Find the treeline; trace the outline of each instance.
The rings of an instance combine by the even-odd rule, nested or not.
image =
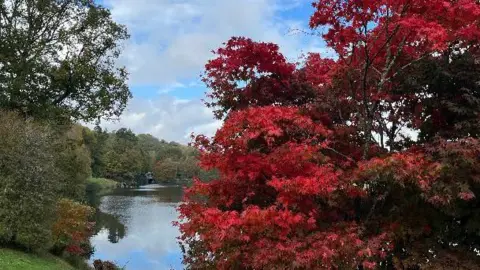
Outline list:
[[[128,39],[126,28],[112,20],[110,11],[93,1],[73,0],[49,0],[39,1],[5,0],[0,3],[0,246],[21,249],[25,251],[48,252],[63,256],[71,262],[88,269],[86,259],[92,252],[89,241],[93,226],[90,220],[94,210],[84,204],[86,183],[92,172],[92,149],[84,134],[85,128],[74,123],[115,118],[121,115],[131,94],[127,85],[127,73],[124,68],[118,68],[116,61],[121,52],[121,43]]]
[[[95,210],[85,205],[85,194],[88,177],[101,177],[130,182],[140,179],[148,172],[153,172],[156,179],[162,182],[176,182],[198,176],[206,180],[215,175],[211,172],[202,172],[196,165],[196,153],[192,148],[159,140],[149,135],[136,135],[126,128],[111,132],[97,128],[90,130],[76,123],[89,123],[101,119],[117,119],[122,113],[132,95],[128,87],[126,70],[117,66],[116,62],[121,52],[121,45],[129,36],[125,27],[113,21],[109,10],[92,1],[76,0],[49,0],[39,1],[5,0],[0,3],[0,247],[12,247],[26,251],[47,252],[63,256],[76,265],[89,269],[85,263],[93,251],[88,240],[95,226],[90,221]]]
[[[174,142],[167,142],[146,134],[135,135],[131,130],[122,128],[111,133],[97,126],[93,130],[75,123],[60,124],[62,122],[24,116],[14,111],[0,110],[0,209],[0,246],[16,247],[29,251],[49,251],[57,255],[63,255],[79,264],[94,251],[88,241],[95,225],[89,222],[95,210],[84,204],[87,179],[91,177],[102,177],[124,182],[145,183],[145,173],[153,173],[154,179],[160,183],[189,183],[194,176],[207,181],[217,176],[213,171],[202,171],[197,164],[198,151],[194,148]]]
[[[91,174],[91,167],[90,153],[83,140],[81,126],[56,125],[30,119],[26,120],[16,112],[0,111],[0,227],[0,245],[19,248],[35,252],[50,251],[57,255],[63,255],[72,260],[81,261],[92,252],[89,242],[89,236],[92,228],[88,218],[93,214],[93,209],[80,203],[84,200],[86,180]]]
[[[147,183],[146,174],[151,173],[155,181],[161,183],[189,183],[194,176],[206,181],[210,180],[217,175],[214,171],[202,171],[197,164],[198,160],[198,152],[195,148],[180,144],[176,142],[168,142],[157,138],[149,134],[134,134],[130,129],[122,128],[115,131],[109,132],[97,126],[92,130],[83,127],[83,136],[86,146],[89,150],[91,157],[91,169],[93,177],[106,178],[121,182],[141,184]]]

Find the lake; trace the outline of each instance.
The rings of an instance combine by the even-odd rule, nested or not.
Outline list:
[[[175,208],[181,200],[183,188],[176,186],[147,185],[136,189],[121,189],[113,191],[103,196],[89,196],[90,203],[99,209],[96,214],[96,221],[95,234],[90,241],[96,250],[90,261],[97,259],[114,261],[120,267],[125,266],[127,270],[135,270],[139,269],[146,270],[182,269],[182,254],[176,238],[180,235],[178,229],[171,224],[179,217]]]

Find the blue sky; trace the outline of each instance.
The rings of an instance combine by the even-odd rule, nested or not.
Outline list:
[[[307,30],[308,19],[312,11],[311,0],[124,0],[103,0],[102,4],[111,9],[113,19],[127,26],[132,38],[124,44],[124,50],[118,64],[125,66],[130,73],[129,86],[134,96],[120,120],[116,122],[104,122],[102,125],[110,130],[127,126],[137,133],[149,133],[157,137],[170,141],[188,142],[191,132],[213,135],[216,129],[221,126],[221,121],[214,120],[211,111],[204,106],[201,100],[207,90],[198,78],[207,60],[212,57],[211,50],[216,49],[231,36],[246,36],[258,41],[266,41],[278,43],[282,51],[289,59],[296,60],[301,53],[311,51],[326,52],[321,38],[293,32],[297,29]]]

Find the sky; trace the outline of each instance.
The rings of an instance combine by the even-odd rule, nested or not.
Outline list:
[[[189,142],[191,133],[212,136],[223,122],[214,119],[211,110],[205,107],[201,100],[205,97],[206,88],[200,80],[205,63],[214,56],[211,51],[220,46],[232,36],[245,36],[257,41],[273,42],[279,44],[281,51],[293,62],[304,52],[321,52],[325,56],[329,56],[321,37],[307,35],[296,30],[308,30],[308,19],[313,10],[310,0],[102,0],[102,4],[110,9],[114,20],[127,26],[131,37],[123,46],[123,52],[117,64],[125,66],[130,74],[128,83],[133,96],[119,121],[111,122],[102,122],[102,126],[111,131],[125,126],[136,133],[148,133],[160,139],[185,143]]]

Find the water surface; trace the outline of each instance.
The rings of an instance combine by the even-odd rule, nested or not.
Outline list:
[[[176,220],[178,215],[175,209],[181,199],[182,191],[181,187],[149,185],[136,189],[126,189],[116,190],[107,195],[90,200],[99,210],[96,215],[96,234],[91,238],[91,242],[95,249],[95,252],[91,259],[92,261],[96,259],[109,260],[117,263],[121,267],[126,266],[126,270],[148,270],[183,269],[181,262],[182,254],[176,238],[180,235],[178,229],[171,224]]]

